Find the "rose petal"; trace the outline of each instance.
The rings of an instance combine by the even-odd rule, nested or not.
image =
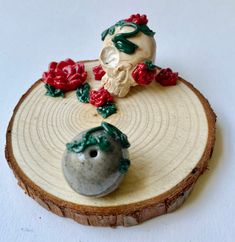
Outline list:
[[[62,61],[58,63],[56,70],[63,70],[61,69],[68,65],[66,62],[67,61]]]
[[[64,61],[68,64],[66,65],[74,65],[76,63],[71,59],[69,58]]]
[[[57,66],[57,62],[51,62],[49,65],[49,69],[48,67],[49,71],[54,71]]]
[[[78,74],[80,73],[76,73],[74,74],[69,76],[68,79],[69,82],[74,79],[78,79],[80,75]]]

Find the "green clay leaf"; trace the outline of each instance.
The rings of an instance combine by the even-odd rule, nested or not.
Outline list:
[[[112,125],[108,123],[104,122],[102,122],[101,125],[108,134],[116,140],[119,141],[123,149],[124,148],[129,148],[130,146],[130,144],[126,135],[119,130],[119,129]]]
[[[113,26],[111,26],[108,31],[109,36],[110,35],[113,35],[115,31],[115,25]]]
[[[109,29],[107,29],[103,31],[101,35],[101,37],[102,41],[103,41],[109,32]]]
[[[120,160],[119,169],[120,173],[124,174],[125,173],[127,172],[130,165],[131,164],[129,159],[122,159]]]
[[[56,97],[64,97],[64,92],[62,90],[54,88],[54,87],[48,84],[45,84],[46,91],[45,95],[47,96]]]
[[[99,143],[97,143],[99,147],[102,151],[109,151],[111,147],[111,143],[110,142],[107,138],[108,137],[103,136],[99,136],[98,138],[97,136],[97,142]]]
[[[156,33],[152,31],[147,25],[143,24],[144,25],[139,25],[140,31],[149,36],[153,37],[155,34]]]
[[[116,48],[121,52],[123,52],[127,54],[133,54],[138,47],[137,45],[126,39],[121,35],[123,34],[117,34],[112,40],[114,43]]]
[[[130,147],[130,143],[129,143],[126,135],[122,133],[120,136],[120,141],[123,148],[129,148]]]
[[[116,113],[117,109],[116,105],[113,103],[109,102],[108,101],[105,105],[97,108],[97,112],[104,118],[106,118],[115,113]]]
[[[156,69],[157,66],[152,63],[152,61],[148,60],[144,61],[144,64],[146,64],[148,69],[148,70],[152,70]]]
[[[91,135],[89,136],[87,137],[89,138],[83,138],[83,140],[82,140],[84,143],[84,150],[87,146],[96,145],[98,143],[97,139],[93,136]]]
[[[83,103],[89,103],[89,99],[90,85],[87,83],[84,84],[77,88],[76,93],[76,95],[79,101]]]
[[[67,143],[66,146],[67,150],[71,151],[72,152],[78,153],[83,151],[84,146],[83,145],[81,142],[74,141],[70,143]]]
[[[107,29],[102,32],[101,37],[102,41],[105,39],[108,34],[111,35],[113,35],[115,31],[115,25],[111,26],[111,27]]]
[[[118,27],[124,26],[123,25],[127,22],[125,20],[121,20],[119,21],[114,25]]]

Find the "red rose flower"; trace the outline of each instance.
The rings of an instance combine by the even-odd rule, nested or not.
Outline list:
[[[130,22],[140,25],[149,23],[148,22],[148,20],[146,15],[135,14],[131,15],[129,18],[125,19],[126,22]]]
[[[151,83],[154,79],[156,74],[156,66],[151,63],[153,62],[147,61],[144,63],[142,63],[138,64],[132,73],[132,77],[134,78],[135,82],[139,84],[140,85],[147,85]]]
[[[103,86],[101,89],[100,87],[100,89],[96,91],[97,90],[91,90],[90,93],[90,103],[95,106],[97,107],[101,107],[102,106],[108,102],[113,102],[113,98],[109,92],[105,89],[104,88]]]
[[[95,77],[95,80],[101,80],[102,78],[105,74],[106,73],[103,69],[101,65],[99,65],[94,67],[93,68],[93,73]]]
[[[48,71],[43,73],[43,77],[42,78],[43,82],[63,91],[67,91],[74,90],[78,87],[83,83],[84,83],[87,77],[87,73],[85,70],[84,64],[83,63],[75,62],[74,61],[70,59],[66,59],[65,61],[62,61],[58,63],[56,62],[51,62],[49,65]]]
[[[176,85],[177,79],[178,81],[178,73],[176,72],[171,72],[173,71],[169,68],[165,68],[167,69],[161,69],[161,70],[156,76],[155,80],[161,84],[161,85],[165,86],[169,86]]]

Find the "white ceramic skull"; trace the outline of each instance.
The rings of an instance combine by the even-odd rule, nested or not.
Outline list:
[[[141,31],[132,37],[126,39],[138,46],[135,51],[131,54],[127,54],[118,50],[112,40],[117,34],[122,33],[128,33],[132,32],[134,28],[131,26],[115,26],[115,31],[111,34],[107,34],[103,42],[103,47],[99,57],[102,67],[106,73],[102,78],[101,82],[105,89],[107,89],[110,93],[119,97],[125,97],[129,91],[131,86],[139,85],[135,81],[132,76],[132,72],[139,63],[149,60],[154,62],[155,58],[156,49],[156,45],[155,41],[153,37],[145,34]]]

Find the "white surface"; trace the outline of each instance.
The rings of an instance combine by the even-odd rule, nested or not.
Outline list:
[[[235,4],[234,0],[194,1],[181,0],[143,1],[82,1],[70,0],[58,1],[0,0],[0,76],[1,92],[0,96],[1,130],[0,197],[0,241],[79,241],[83,242],[92,241],[136,241],[208,241],[234,241],[235,233],[235,193],[234,188],[235,166],[234,158],[235,154],[234,138],[235,108],[234,88],[235,42]],[[97,57],[101,46],[100,35],[101,31],[115,22],[136,12],[146,13],[150,20],[150,27],[156,31],[158,48],[157,57],[157,65],[164,67],[169,66],[195,85],[208,98],[218,117],[217,128],[217,140],[214,154],[210,163],[210,169],[199,180],[192,194],[182,207],[176,212],[153,219],[138,226],[127,228],[120,227],[116,229],[87,227],[76,223],[69,219],[61,218],[47,211],[30,198],[17,186],[16,181],[4,158],[5,131],[14,107],[21,96],[35,80],[39,78],[51,60],[61,60],[67,57],[75,59],[93,59]]]

